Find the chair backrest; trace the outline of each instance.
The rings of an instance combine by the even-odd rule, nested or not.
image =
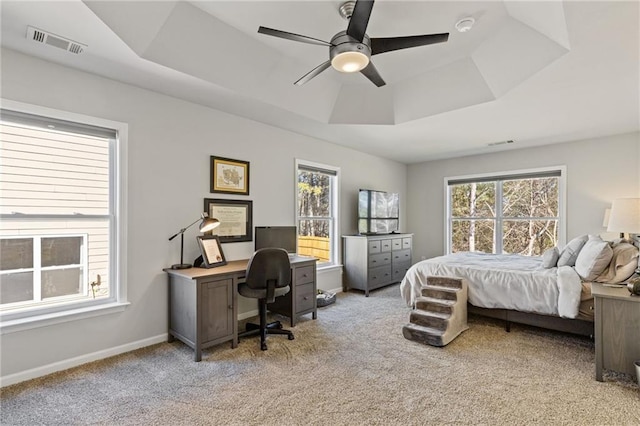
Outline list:
[[[287,287],[291,282],[291,270],[289,258],[286,250],[278,248],[263,248],[256,251],[251,258],[247,266],[246,281],[247,285],[253,289],[266,289],[268,282],[275,282],[275,288]]]

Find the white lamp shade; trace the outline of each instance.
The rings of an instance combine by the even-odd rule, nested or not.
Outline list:
[[[634,233],[640,233],[640,198],[620,198],[613,201],[607,228],[607,231],[611,232]]]

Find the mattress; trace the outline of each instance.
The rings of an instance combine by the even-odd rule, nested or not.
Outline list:
[[[572,318],[577,318],[580,311],[583,287],[580,278],[573,268],[566,266],[546,269],[542,267],[541,258],[509,254],[494,254],[463,252],[433,258],[414,264],[406,274],[401,284],[401,294],[408,306],[413,306],[417,297],[421,295],[421,288],[426,282],[428,276],[446,276],[464,278],[468,281],[468,300],[473,306],[495,309],[507,309]]]

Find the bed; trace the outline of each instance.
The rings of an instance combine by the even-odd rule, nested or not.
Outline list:
[[[631,275],[638,262],[638,249],[629,244],[614,246],[601,240],[597,241],[599,257],[594,255],[590,246],[588,250],[586,242],[591,240],[585,236],[581,236],[582,246],[572,241],[567,246],[566,251],[573,244],[573,261],[557,263],[562,252],[555,248],[555,263],[548,257],[533,257],[510,254],[497,255],[493,254],[465,252],[436,257],[416,263],[407,272],[400,286],[401,294],[408,306],[413,307],[416,299],[421,295],[421,287],[425,285],[429,276],[443,276],[467,279],[469,312],[505,320],[508,331],[512,322],[527,324],[550,329],[589,336],[593,336],[593,298],[591,294],[591,281],[620,282],[626,274]],[[590,256],[589,263],[590,270],[584,271],[585,260],[576,266],[583,245]]]

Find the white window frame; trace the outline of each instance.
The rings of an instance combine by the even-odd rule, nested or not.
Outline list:
[[[110,148],[110,210],[110,244],[109,263],[110,289],[108,298],[93,299],[80,302],[61,303],[50,306],[41,306],[0,313],[0,334],[4,334],[102,315],[123,311],[128,304],[127,297],[127,235],[127,155],[128,125],[124,123],[5,99],[0,99],[0,108],[13,111],[114,130],[118,136]]]
[[[331,258],[329,262],[318,265],[317,269],[322,270],[340,266],[339,257],[339,218],[338,214],[339,210],[340,188],[340,168],[338,167],[300,159],[295,159],[294,176],[294,188],[295,200],[294,204],[296,229],[301,218],[308,219],[314,219],[313,217],[299,216],[298,211],[299,200],[298,193],[298,172],[300,167],[315,170],[319,172],[326,172],[335,173],[331,180],[331,189],[330,230],[330,242]],[[326,220],[326,217],[321,217],[316,219]]]
[[[450,189],[449,182],[457,180],[471,180],[476,179],[485,181],[493,179],[500,180],[507,176],[513,176],[517,178],[520,174],[524,179],[528,175],[560,172],[558,183],[558,244],[563,247],[566,243],[566,166],[564,165],[546,167],[496,172],[489,173],[444,177],[444,203],[445,207],[444,228],[445,254],[451,254],[452,246],[452,216],[451,218],[452,207],[450,204]],[[495,219],[496,223],[495,245],[497,253],[502,253],[503,248],[502,235],[501,231],[503,218],[500,213]],[[499,186],[496,190],[496,206],[497,212],[502,212],[502,194]],[[533,218],[536,219],[545,219],[543,218]]]
[[[54,234],[48,234],[44,235],[24,235],[4,236],[0,237],[0,240],[21,239],[33,239],[33,266],[29,268],[25,268],[0,271],[0,275],[25,272],[33,272],[33,292],[34,296],[31,301],[14,302],[13,304],[7,304],[19,307],[31,303],[43,302],[41,287],[41,272],[46,271],[59,270],[73,267],[81,269],[82,292],[80,294],[60,296],[47,298],[49,302],[54,303],[58,301],[72,300],[80,296],[87,296],[89,287],[87,273],[88,269],[87,246],[87,234],[66,234],[62,235]],[[72,238],[77,237],[82,238],[82,244],[80,254],[80,263],[51,266],[42,266],[41,251],[43,238]]]

